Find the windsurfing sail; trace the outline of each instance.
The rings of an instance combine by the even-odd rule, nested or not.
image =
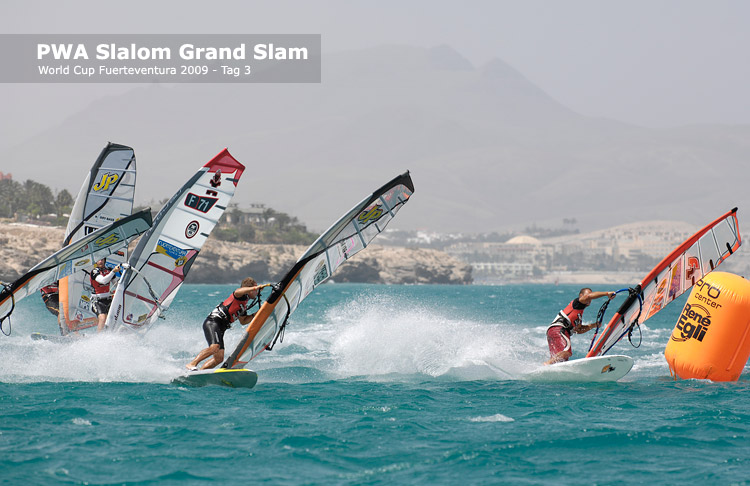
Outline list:
[[[621,339],[632,331],[635,326],[647,320],[689,289],[705,275],[712,271],[741,246],[741,239],[736,212],[736,207],[703,228],[676,248],[655,267],[637,286],[630,290],[629,295],[592,345],[587,357],[604,355]]]
[[[238,345],[221,367],[226,368],[240,368],[264,350],[272,348],[283,333],[289,318],[303,300],[318,286],[326,281],[340,265],[367,246],[373,238],[382,232],[400,209],[410,198],[415,189],[408,171],[389,182],[364,199],[336,222],[311,245],[279,283],[275,285],[272,292],[255,315]]]
[[[136,160],[133,148],[109,142],[102,151],[84,180],[71,212],[63,245],[78,241],[85,236],[120,219],[128,216],[132,213],[136,178]],[[59,305],[58,322],[62,335],[97,325],[97,317],[91,309],[90,296],[92,291],[88,274],[84,272],[77,272],[61,279],[58,285],[59,291]],[[107,266],[113,267],[127,261],[127,245],[108,257]]]
[[[58,251],[32,268],[20,278],[11,284],[3,285],[0,291],[0,327],[5,319],[9,318],[16,303],[25,297],[62,278],[91,267],[102,258],[107,258],[122,247],[126,246],[129,240],[144,233],[151,227],[152,220],[149,208],[115,222],[90,234]]]
[[[140,239],[129,260],[130,267],[125,270],[117,286],[106,322],[107,327],[113,331],[124,329],[137,330],[144,329],[166,311],[180,288],[201,248],[229,204],[245,167],[225,149],[203,167],[168,201],[155,218],[152,228]]]

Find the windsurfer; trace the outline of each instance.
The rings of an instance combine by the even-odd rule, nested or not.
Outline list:
[[[110,284],[117,272],[121,271],[121,266],[117,266],[112,269],[106,268],[106,259],[103,258],[97,262],[95,267],[90,274],[90,278],[94,291],[92,298],[92,310],[97,316],[97,332],[104,330],[106,320],[112,301],[112,296],[110,292]]]
[[[58,284],[59,283],[55,282],[47,286],[41,288],[40,291],[41,295],[46,307],[51,313],[57,317],[59,314],[59,291]]]
[[[258,285],[254,279],[248,277],[243,280],[240,288],[235,289],[229,297],[212,310],[203,323],[203,330],[208,346],[197,355],[194,360],[184,366],[193,372],[198,369],[199,362],[211,357],[200,369],[210,369],[215,367],[224,360],[224,344],[223,337],[226,330],[231,327],[231,323],[238,319],[241,325],[249,324],[255,314],[247,314],[248,308],[253,306],[254,302],[249,301],[258,298],[260,289],[267,285]]]
[[[568,360],[572,355],[570,336],[571,332],[578,334],[587,332],[597,326],[596,322],[585,326],[582,322],[583,311],[589,306],[592,300],[608,296],[610,300],[615,297],[615,292],[594,292],[589,288],[584,288],[580,290],[578,297],[569,303],[564,309],[560,311],[547,330],[547,337],[551,358],[544,363],[548,365]]]

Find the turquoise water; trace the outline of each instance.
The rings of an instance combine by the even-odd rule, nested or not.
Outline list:
[[[168,383],[204,344],[200,323],[211,307],[233,289],[229,286],[185,285],[166,318],[144,336],[95,336],[65,344],[30,340],[30,331],[54,333],[57,326],[38,299],[24,299],[14,315],[12,336],[0,338],[0,481],[4,484],[420,484],[746,484],[750,483],[750,382],[747,369],[737,384],[671,380],[662,352],[686,296],[646,322],[640,349],[622,341],[612,352],[633,356],[635,368],[620,382],[604,384],[536,384],[519,378],[547,358],[545,324],[577,293],[578,287],[533,285],[501,286],[389,286],[334,284],[321,287],[308,298],[293,317],[283,343],[250,363],[259,374],[259,384],[251,391],[212,387],[189,389]],[[573,337],[574,357],[583,357],[592,333]],[[229,350],[240,336],[237,326],[226,333]],[[597,312],[591,308],[585,317],[592,320]]]

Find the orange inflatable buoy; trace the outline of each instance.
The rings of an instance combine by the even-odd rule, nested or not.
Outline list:
[[[696,282],[665,349],[665,354],[672,376],[685,379],[689,378],[708,379],[715,381],[737,381],[750,355],[750,282],[740,276],[723,272],[712,272]]]

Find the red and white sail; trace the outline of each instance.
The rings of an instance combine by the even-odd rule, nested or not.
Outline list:
[[[206,240],[229,204],[245,167],[224,149],[196,173],[165,205],[154,219],[153,227],[139,241],[128,262],[131,267],[125,270],[117,286],[106,322],[107,327],[114,331],[122,329],[139,330],[144,329],[166,311],[183,283],[192,265]]]
[[[741,246],[741,240],[736,212],[736,207],[703,228],[676,248],[655,267],[639,284],[601,332],[588,353],[587,357],[603,355],[632,329],[637,319],[640,324],[647,320],[689,289],[705,275],[712,271]],[[639,293],[643,303],[642,308],[638,297]]]

